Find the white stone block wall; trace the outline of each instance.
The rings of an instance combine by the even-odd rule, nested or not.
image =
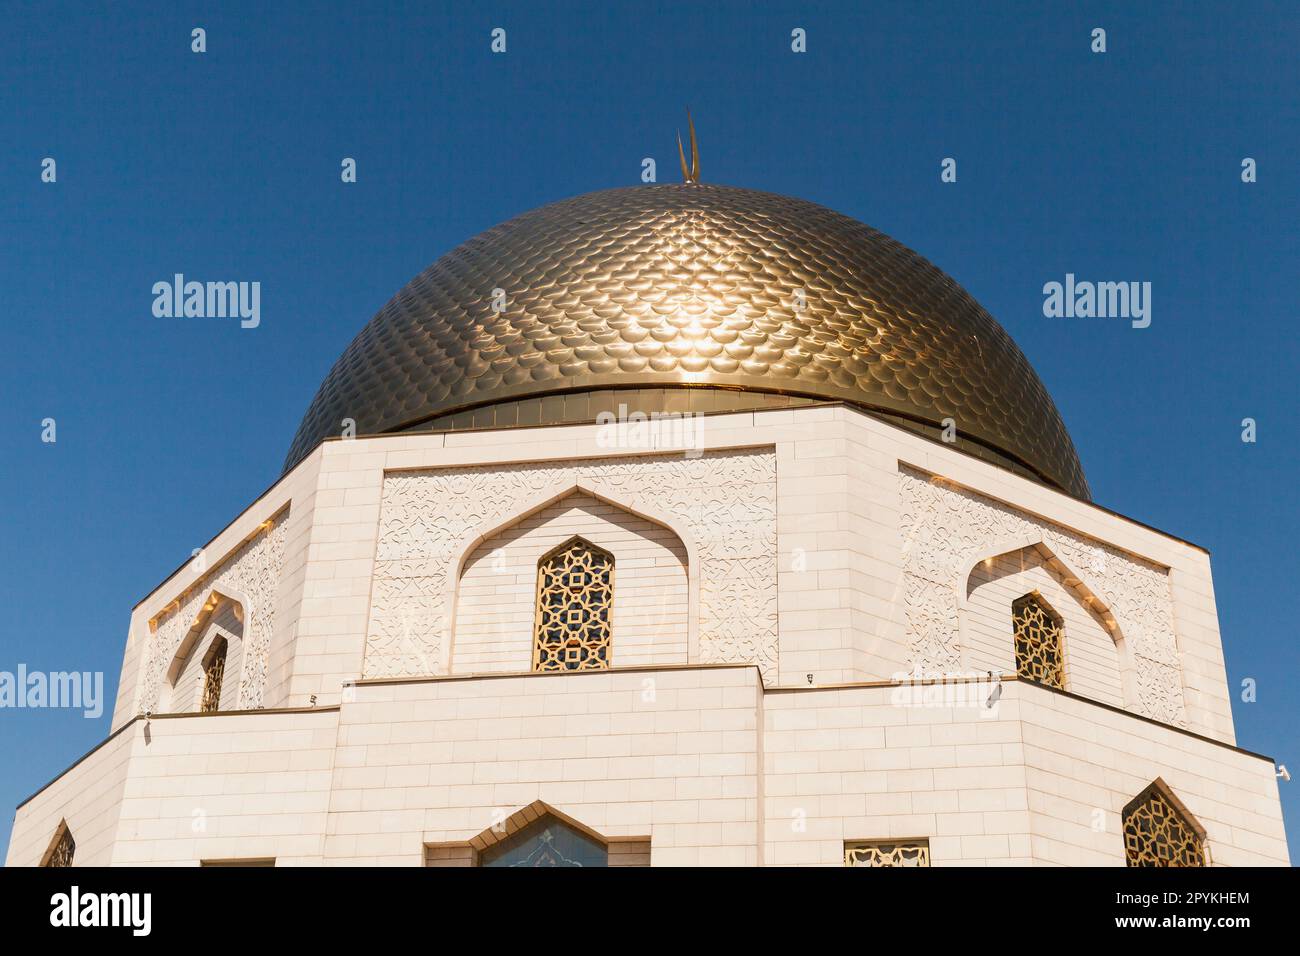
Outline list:
[[[1031,825],[1014,683],[1008,684],[994,720],[982,706],[900,706],[894,687],[854,686],[775,691],[766,696],[765,775],[767,859],[779,865],[843,865],[844,843],[853,841],[922,838],[929,840],[932,865],[1027,865],[1032,862]]]
[[[129,729],[113,736],[16,809],[5,866],[38,866],[50,847],[61,821],[66,821],[76,843],[75,865],[106,866],[111,864],[118,843],[119,819],[130,765],[133,737]]]
[[[1162,778],[1205,830],[1212,864],[1230,866],[1288,865],[1289,859],[1273,761],[1076,699],[1023,684],[1017,686],[1030,807],[1033,813],[1033,857],[1038,862],[1065,865],[1112,865],[1123,856],[1121,813],[1123,807],[1157,777]]]
[[[1287,865],[1288,856],[1272,763],[1266,758],[1092,702],[1022,682],[1006,681],[994,709],[983,706],[990,686],[974,683],[946,698],[902,697],[896,686],[866,685],[764,690],[754,667],[714,666],[363,683],[338,710],[201,715],[137,721],[19,809],[8,864],[36,865],[64,817],[78,842],[77,864],[195,865],[204,860],[275,859],[278,865],[423,865],[425,845],[466,844],[502,819],[540,800],[608,838],[650,838],[652,865],[842,865],[845,841],[925,839],[935,866],[1058,865],[1124,866],[1121,809],[1156,778],[1161,777],[1202,827],[1215,865]]]
[[[1008,682],[994,711],[976,705],[899,707],[893,687],[853,687],[779,691],[766,694],[765,774],[767,857],[771,863],[842,865],[844,841],[928,838],[933,865],[1125,865],[1121,809],[1158,776],[1164,779],[1205,829],[1215,865],[1288,865],[1286,840],[1271,760],[1023,682]]]
[[[335,710],[209,715],[152,719],[146,736],[143,720],[130,727],[132,746],[130,774],[123,791],[118,834],[110,862],[116,865],[197,865],[200,861],[274,858],[277,865],[320,864],[339,714]]]
[[[329,864],[423,865],[423,844],[467,841],[522,807],[539,799],[608,837],[651,837],[654,865],[755,865],[758,861],[758,719],[761,685],[754,667],[675,668],[363,685],[355,689],[355,702],[343,705],[325,858]]]
[[[36,863],[65,814],[78,842],[78,861],[176,863],[270,855],[285,862],[420,862],[424,842],[459,842],[491,824],[483,815],[542,799],[609,836],[654,836],[654,862],[840,863],[844,841],[927,836],[936,864],[1114,862],[1119,808],[1160,775],[1207,828],[1216,863],[1286,861],[1276,787],[1268,761],[1206,741],[1235,742],[1208,556],[1201,549],[845,407],[827,406],[714,416],[703,421],[704,464],[654,449],[609,448],[594,425],[384,437],[326,442],[134,609],[112,727],[121,729],[144,707],[154,622],[246,573],[230,570],[267,526],[279,528],[272,616],[256,703],[268,708],[318,707],[317,712],[154,718],[148,745],[137,721],[18,810],[10,861]],[[464,522],[465,559],[446,667],[496,676],[407,683],[352,683],[362,676],[384,532],[384,489],[395,475],[472,470],[553,475],[555,488],[491,499]],[[909,600],[918,567],[928,606],[951,607],[961,669],[1011,669],[1010,600],[1036,587],[1067,620],[1067,691],[1134,710],[1135,690],[1177,681],[1178,717],[1193,734],[1021,683],[1006,684],[1000,720],[890,706],[883,690],[865,685],[927,663]],[[529,657],[537,556],[566,533],[581,533],[619,555],[618,568],[655,572],[647,593],[617,589],[614,606],[637,613],[615,623],[615,664],[692,666],[586,675],[507,676]],[[744,547],[745,588],[711,593],[712,608],[770,606],[773,631],[762,684],[754,667],[703,667],[700,566]],[[1103,614],[1083,610],[1075,585],[1038,559],[1040,547],[1082,569],[1085,586],[1114,602],[1113,565],[1139,570],[1145,590],[1127,605],[1159,610],[1141,625],[1171,645],[1140,674],[1113,643]],[[943,575],[915,563],[916,521],[906,490],[911,474],[951,511]],[[655,496],[631,478],[657,469],[695,496],[683,515],[654,518]],[[196,794],[217,807],[216,828],[199,841],[192,829]],[[503,550],[512,582],[488,584],[486,554]],[[633,700],[650,676],[662,695],[650,710]],[[1126,643],[1142,631],[1118,614]],[[667,596],[657,608],[646,596],[657,587]]]

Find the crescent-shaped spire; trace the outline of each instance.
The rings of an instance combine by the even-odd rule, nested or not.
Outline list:
[[[688,122],[691,151],[691,164],[688,170],[680,132],[678,132],[677,141],[679,152],[679,156],[684,183],[699,183],[699,164],[698,145],[691,115],[688,108]]]

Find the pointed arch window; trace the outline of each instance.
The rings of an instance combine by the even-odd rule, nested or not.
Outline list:
[[[203,671],[203,684],[199,710],[203,713],[217,712],[220,708],[221,693],[227,654],[228,640],[223,636],[215,639],[204,660]]]
[[[1012,611],[1017,676],[1059,689],[1064,689],[1063,620],[1037,592],[1031,592],[1013,602]]]
[[[60,825],[42,866],[47,867],[71,867],[75,856],[76,844],[65,821]]]
[[[1162,780],[1157,779],[1123,809],[1123,827],[1127,866],[1132,867],[1202,867],[1207,865],[1204,841],[1204,831]]]
[[[608,848],[601,842],[552,816],[547,815],[540,818],[481,853],[478,862],[479,867],[607,867],[609,863]]]
[[[533,666],[533,671],[569,671],[606,669],[610,666],[614,555],[576,536],[548,553],[539,561]]]

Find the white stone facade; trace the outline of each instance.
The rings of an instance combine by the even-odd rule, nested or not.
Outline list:
[[[420,864],[451,856],[497,822],[540,801],[610,841],[649,841],[652,865],[843,864],[845,842],[923,838],[933,865],[1125,865],[1120,811],[1158,777],[1203,828],[1212,863],[1225,866],[1289,862],[1272,761],[1236,747],[1208,558],[1203,550],[846,407],[827,406],[712,416],[702,422],[703,454],[608,443],[609,428],[568,426],[388,436],[325,442],[133,611],[111,737],[18,809],[7,863],[38,865],[63,821],[76,839],[75,864],[168,864],[273,859],[278,864]],[[614,556],[611,670],[531,674],[537,560],[575,534]],[[1065,692],[1013,678],[1011,602],[1036,591],[1064,620]],[[216,633],[232,641],[219,713],[196,714],[196,663]],[[905,673],[942,683],[898,684]]]

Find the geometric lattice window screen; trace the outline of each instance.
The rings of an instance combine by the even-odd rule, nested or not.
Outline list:
[[[205,661],[203,686],[199,709],[200,713],[211,713],[219,710],[222,685],[227,652],[227,642],[225,637],[219,637],[214,641]]]
[[[614,557],[580,538],[574,538],[542,557],[539,563],[533,663],[533,671],[571,671],[605,669],[610,666]]]
[[[912,841],[908,842],[867,842],[845,843],[844,866],[855,867],[930,867],[930,854],[928,841]]]
[[[1160,783],[1151,784],[1123,810],[1123,827],[1127,866],[1132,867],[1206,867],[1204,832]]]
[[[608,867],[608,853],[607,846],[560,821],[546,815],[480,854],[478,861],[479,867]]]
[[[47,867],[72,867],[75,853],[75,842],[68,827],[64,823],[61,827],[61,832],[43,865]]]
[[[1058,689],[1064,689],[1064,674],[1062,644],[1063,621],[1037,593],[1029,593],[1016,600],[1012,605],[1016,667],[1018,676]]]

